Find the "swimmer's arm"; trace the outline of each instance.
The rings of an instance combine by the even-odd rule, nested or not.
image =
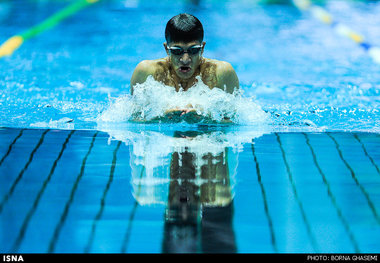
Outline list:
[[[132,75],[130,85],[130,91],[132,96],[133,94],[133,89],[136,84],[139,84],[144,83],[149,75],[153,75],[154,73],[154,69],[155,69],[153,64],[152,61],[147,60],[143,60],[137,65]]]
[[[226,91],[228,93],[233,93],[236,88],[236,91],[239,87],[239,81],[236,73],[230,63],[226,62],[220,62],[217,67],[217,83],[216,87]]]
[[[234,91],[239,89],[239,80],[235,71],[229,62],[220,62],[217,67],[217,83],[216,87],[221,89],[227,92],[228,93],[232,94]],[[231,119],[227,117],[224,117],[221,121],[221,123],[233,123]]]

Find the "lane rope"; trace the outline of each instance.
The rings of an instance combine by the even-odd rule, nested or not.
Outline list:
[[[17,35],[13,36],[4,42],[0,47],[0,58],[12,55],[16,49],[17,49],[27,40],[38,35],[43,32],[52,28],[58,24],[63,20],[68,17],[76,13],[82,9],[90,5],[100,1],[101,0],[78,0],[49,17],[42,22],[23,32]]]
[[[330,26],[340,35],[348,38],[352,40],[365,50],[375,63],[380,64],[380,47],[374,46],[369,43],[365,41],[364,37],[353,30],[346,25],[343,24],[334,20],[331,14],[321,7],[313,4],[310,0],[292,0],[293,4],[301,11],[308,11],[317,19],[321,21],[321,22]]]

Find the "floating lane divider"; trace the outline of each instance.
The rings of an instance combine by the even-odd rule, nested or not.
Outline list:
[[[0,57],[8,56],[12,55],[14,51],[22,45],[24,41],[36,36],[41,33],[55,26],[64,19],[76,13],[82,9],[90,5],[100,1],[101,0],[78,0],[61,10],[49,17],[39,24],[20,34],[14,36],[10,38],[6,41],[0,46]]]
[[[294,5],[301,11],[310,11],[313,16],[322,22],[334,28],[337,33],[350,39],[357,43],[360,47],[361,46],[376,63],[380,64],[380,48],[372,45],[364,41],[364,37],[354,31],[347,26],[334,20],[330,14],[326,10],[319,6],[313,5],[310,0],[292,0]]]

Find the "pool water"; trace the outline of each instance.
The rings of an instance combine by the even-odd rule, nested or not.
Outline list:
[[[234,253],[345,252],[379,252],[380,212],[380,116],[379,112],[380,90],[378,65],[356,44],[338,35],[328,27],[289,4],[264,5],[249,1],[201,1],[197,4],[187,1],[109,1],[98,3],[83,10],[59,24],[55,28],[27,41],[11,56],[0,60],[0,191],[0,251],[4,253],[25,252],[89,252],[142,253],[186,252],[195,253],[220,252]],[[180,12],[190,12],[202,20],[205,30],[205,56],[230,62],[239,76],[241,92],[236,98],[211,91],[197,101],[215,117],[221,112],[237,112],[237,125],[169,123],[129,123],[130,105],[146,106],[146,112],[155,117],[169,104],[197,99],[197,88],[191,93],[172,94],[168,88],[153,81],[141,88],[152,91],[147,104],[139,104],[141,98],[128,96],[131,73],[140,60],[164,57],[163,34],[166,21]],[[2,41],[33,26],[73,1],[37,1],[17,0],[0,2]],[[380,44],[379,15],[380,4],[376,2],[330,1],[321,4],[339,21],[350,26],[365,36],[369,43]]]
[[[274,133],[252,136],[252,142],[229,147],[221,146],[211,139],[215,134],[225,139],[230,131],[237,136],[243,132],[206,129],[197,133],[183,130],[166,133],[148,131],[144,134],[134,130],[134,143],[126,143],[121,132],[111,140],[107,132],[86,130],[24,129],[5,128],[0,131],[1,213],[1,236],[0,247],[3,252],[55,252],[159,253],[163,252],[200,253],[238,252],[243,253],[306,252],[378,252],[380,238],[380,170],[380,136],[372,133]],[[162,148],[157,151],[142,152],[142,148],[147,149]],[[126,131],[124,138],[131,135]]]

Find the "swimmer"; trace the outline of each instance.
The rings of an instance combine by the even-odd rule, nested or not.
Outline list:
[[[235,89],[239,89],[239,81],[236,73],[230,63],[213,59],[203,57],[204,48],[206,43],[203,41],[204,33],[202,24],[197,18],[189,14],[179,14],[170,19],[167,23],[165,31],[165,36],[166,42],[163,44],[168,57],[154,60],[143,60],[138,64],[133,73],[130,86],[132,95],[136,84],[144,83],[148,76],[153,76],[154,79],[168,86],[174,87],[177,92],[181,89],[186,91],[195,85],[198,81],[196,77],[200,76],[203,83],[207,85],[210,89],[219,88],[228,93],[233,93]],[[200,115],[198,115],[192,105],[188,104],[186,108],[180,108],[170,109],[165,112],[165,117],[170,120],[196,122],[204,118]],[[231,122],[226,117],[224,122]]]

